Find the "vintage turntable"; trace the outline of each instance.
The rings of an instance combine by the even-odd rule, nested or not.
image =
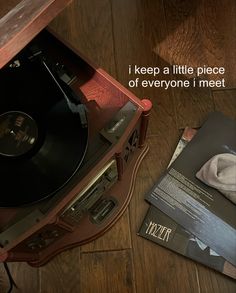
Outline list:
[[[132,193],[136,173],[139,165],[148,150],[145,139],[151,105],[149,100],[140,100],[100,69],[96,69],[80,58],[75,50],[71,49],[47,31],[43,31],[1,70],[1,81],[3,81],[4,95],[0,102],[0,171],[2,188],[0,202],[0,261],[26,261],[33,266],[40,266],[58,253],[68,248],[88,242],[105,232],[121,215],[129,203]]]

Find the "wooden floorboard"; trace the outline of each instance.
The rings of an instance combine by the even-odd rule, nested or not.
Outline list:
[[[128,293],[135,293],[135,284],[134,280],[132,258],[132,254],[131,250],[122,250],[120,251],[112,251],[89,253],[83,253],[81,256],[81,268],[82,268],[80,276],[81,281],[80,286],[81,284],[80,290],[77,292],[84,293],[102,293],[106,292],[113,293],[121,292]]]
[[[25,293],[38,292],[40,287],[40,276],[39,269],[32,269],[28,264],[24,263],[9,263],[8,265],[13,278],[19,288],[13,288],[13,293]],[[4,291],[0,291],[0,292],[5,293]]]
[[[114,77],[116,75],[116,71],[114,57],[114,51],[111,10],[109,0],[102,0],[98,1],[94,0],[84,1],[75,0],[49,25],[61,34],[65,39],[71,43],[85,56],[97,65],[100,66]]]
[[[236,288],[235,280],[233,280],[220,274],[221,273],[215,272],[214,271],[202,266],[201,265],[200,270],[198,267],[198,273],[200,288],[200,292],[202,293],[206,293],[210,292],[219,293],[225,292],[230,293],[234,293]]]
[[[215,109],[218,111],[220,111],[226,115],[232,118],[236,119],[236,110],[235,112],[236,106],[236,87],[235,89],[227,90],[225,90],[213,91],[213,96],[215,105]]]
[[[176,112],[177,120],[177,124],[179,129],[183,129],[187,126],[194,128],[200,127],[207,117],[209,113],[214,111],[214,103],[211,90],[208,88],[180,88],[178,89],[174,89],[172,90]]]
[[[25,264],[10,264],[11,271],[20,289],[13,292],[32,293],[76,292],[83,293],[121,293],[125,292],[144,293],[232,293],[236,291],[236,282],[231,279],[140,237],[137,233],[148,207],[144,199],[145,195],[166,168],[182,131],[185,126],[199,127],[211,111],[221,111],[231,117],[236,118],[236,63],[235,59],[236,41],[236,2],[232,0],[225,0],[223,4],[221,0],[192,0],[155,0],[99,0],[90,0],[86,1],[74,0],[71,5],[50,24],[54,29],[93,62],[107,71],[125,86],[129,87],[129,80],[138,77],[128,72],[128,66],[136,64],[142,66],[157,66],[161,68],[175,64],[186,64],[193,67],[205,65],[214,66],[223,66],[227,69],[224,77],[226,81],[226,88],[202,88],[174,88],[166,90],[162,88],[129,88],[141,99],[147,97],[151,99],[153,105],[147,137],[147,141],[150,149],[138,172],[133,196],[128,209],[114,227],[100,238],[86,245],[66,251],[57,256],[46,265],[38,269],[32,268]],[[180,76],[167,76],[160,74],[157,79],[176,79]],[[222,77],[210,75],[205,77],[214,79]],[[190,79],[187,75],[179,78]],[[148,78],[147,74],[141,78]]]
[[[163,59],[170,63],[177,64],[185,64],[191,66],[224,66],[226,70],[225,76],[227,88],[235,85],[236,80],[235,75],[235,66],[234,49],[236,46],[236,41],[235,37],[236,31],[235,21],[236,13],[236,4],[234,0],[227,0],[223,2],[219,0],[200,1],[196,0],[191,1],[185,0],[181,1],[177,0],[172,0],[168,1],[164,1],[168,34],[160,45],[165,47],[161,50]],[[221,77],[221,75],[211,75],[208,77],[215,78]],[[168,46],[168,51],[164,49]]]
[[[32,291],[30,292],[51,293],[66,292],[70,293],[75,292],[80,292],[80,283],[81,281],[80,276],[82,268],[81,265],[81,260],[80,247],[68,250],[62,253],[57,256],[50,262],[44,266],[39,268],[40,272],[40,283],[37,291]],[[35,270],[34,268],[31,270]]]

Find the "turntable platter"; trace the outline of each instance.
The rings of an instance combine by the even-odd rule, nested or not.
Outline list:
[[[68,100],[59,88],[44,66],[27,58],[26,53],[22,53],[15,58],[15,62],[7,65],[0,73],[2,95],[0,101],[0,170],[1,186],[0,207],[15,207],[34,203],[53,195],[69,181],[79,167],[82,161],[86,151],[88,139],[88,127],[81,123],[80,114],[72,111],[68,104]]]

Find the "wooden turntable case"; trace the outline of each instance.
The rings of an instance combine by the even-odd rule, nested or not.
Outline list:
[[[45,263],[52,257],[65,249],[88,242],[102,234],[113,225],[126,209],[131,197],[137,170],[142,159],[148,151],[148,147],[145,143],[146,132],[148,124],[148,118],[151,108],[151,102],[146,99],[141,101],[101,69],[91,65],[85,58],[80,58],[77,51],[58,37],[54,32],[41,32],[48,24],[70,1],[66,0],[40,0],[36,1],[26,0],[11,0],[1,5],[0,12],[0,64],[1,68],[5,65],[38,34],[45,36],[49,51],[53,54],[57,52],[63,60],[79,77],[79,81],[73,84],[73,90],[80,89],[84,94],[86,98],[85,104],[89,111],[88,120],[94,126],[89,130],[91,138],[106,125],[126,103],[130,102],[136,109],[121,137],[103,154],[96,157],[100,159],[87,169],[84,175],[73,178],[72,183],[65,187],[57,197],[61,200],[57,200],[46,213],[37,212],[48,206],[44,203],[24,208],[0,208],[0,261],[26,261],[33,266],[39,266]],[[116,161],[118,172],[118,181],[108,190],[118,203],[113,212],[100,224],[91,221],[88,215],[82,218],[78,225],[71,225],[62,220],[63,211],[90,182],[99,172],[102,168],[112,160]],[[127,162],[124,158],[128,143],[132,139],[132,135],[136,131],[138,135],[138,142],[136,147],[130,151],[131,155]]]

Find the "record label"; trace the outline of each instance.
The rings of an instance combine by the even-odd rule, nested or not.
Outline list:
[[[0,115],[0,154],[4,156],[16,157],[25,154],[30,150],[31,150],[37,140],[38,134],[38,129],[36,123],[32,117],[25,113],[20,111],[9,111]]]

